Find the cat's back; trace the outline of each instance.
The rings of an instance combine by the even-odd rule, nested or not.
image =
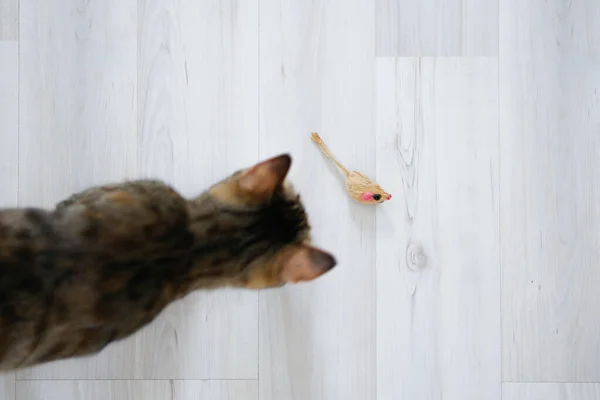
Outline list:
[[[7,303],[21,292],[29,292],[35,294],[43,294],[45,290],[50,289],[45,284],[49,276],[66,267],[55,262],[63,241],[55,223],[52,213],[44,210],[28,208],[30,209],[18,209],[0,210],[0,307],[0,317],[8,315]]]
[[[65,243],[52,212],[39,209],[10,209],[0,211],[0,369],[14,367],[20,363],[28,352],[34,348],[34,343],[38,342],[47,322],[55,322],[49,315],[49,310],[54,307],[55,289],[61,279],[68,279],[74,275],[72,265],[62,260],[61,248],[65,248]]]
[[[191,239],[187,226],[187,214],[184,200],[169,188],[158,184],[138,183],[92,189],[63,202],[55,210],[27,209],[0,210],[0,370],[15,368],[66,357],[97,352],[112,341],[130,334],[151,320],[168,302],[165,286],[181,268],[185,268],[186,253]]]

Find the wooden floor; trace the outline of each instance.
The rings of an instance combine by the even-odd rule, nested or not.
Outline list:
[[[259,293],[242,291],[200,292],[171,307],[146,330],[90,359],[68,361],[0,376],[0,400],[596,400],[600,395],[600,0],[338,0],[316,1],[276,0],[0,0],[0,206],[48,206],[89,185],[147,176],[165,179],[190,196],[236,169],[287,150],[295,159],[291,176],[309,208],[316,242],[336,253],[340,266],[318,282]],[[378,208],[357,205],[346,198],[341,178],[308,139],[308,132],[318,130],[345,164],[374,178],[395,197]]]

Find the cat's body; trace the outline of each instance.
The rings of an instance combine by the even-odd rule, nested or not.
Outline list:
[[[0,211],[0,370],[20,368],[58,359],[96,353],[112,342],[132,334],[151,321],[170,303],[197,289],[231,286],[255,288],[275,287],[288,282],[313,279],[332,268],[336,263],[331,256],[308,245],[309,229],[304,209],[297,195],[283,183],[291,159],[284,156],[267,161],[218,183],[199,197],[188,201],[165,184],[155,181],[138,181],[89,189],[62,202],[52,211],[29,209]]]

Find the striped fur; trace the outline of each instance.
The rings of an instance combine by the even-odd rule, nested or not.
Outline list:
[[[168,304],[195,290],[231,286],[260,289],[303,280],[312,280],[335,266],[333,257],[309,245],[310,229],[305,211],[299,197],[289,185],[282,182],[289,168],[289,157],[281,156],[235,174],[214,186],[197,198],[186,200],[166,184],[156,181],[137,181],[94,188],[75,195],[59,204],[54,210],[22,209],[0,211],[0,370],[9,370],[59,359],[96,353],[112,342],[130,335],[153,320]]]

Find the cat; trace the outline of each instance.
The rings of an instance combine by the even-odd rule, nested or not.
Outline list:
[[[28,209],[0,210],[0,371],[19,369],[61,359],[96,354],[111,343],[131,335],[149,323],[170,303],[198,289],[213,289],[227,286],[254,289],[270,288],[317,278],[333,268],[337,262],[331,254],[310,245],[310,228],[305,209],[299,196],[285,179],[291,164],[291,156],[284,154],[233,174],[192,200],[186,200],[168,185],[159,181],[145,180],[91,188],[73,196],[58,204],[54,210]]]

